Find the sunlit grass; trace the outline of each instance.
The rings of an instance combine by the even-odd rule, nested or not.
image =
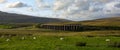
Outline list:
[[[86,37],[74,36],[25,36],[25,37],[24,41],[21,36],[16,36],[14,37],[9,37],[10,41],[7,41],[5,40],[9,38],[6,37],[0,38],[0,49],[11,50],[9,49],[14,50],[18,50],[16,49],[23,50],[69,50],[67,49],[72,50],[77,50],[81,49],[84,50],[91,49],[89,50],[94,50],[98,49],[96,50],[102,50],[100,49],[105,50],[111,50],[116,49],[114,50],[119,50],[120,48],[115,48],[107,47],[107,41],[106,43],[105,39],[111,39],[111,41],[120,41],[120,37],[94,37],[90,38]],[[77,41],[78,42],[87,42],[87,46],[82,47],[76,46]],[[61,40],[60,39],[61,37],[65,39]],[[33,37],[36,37],[36,39],[33,39]]]

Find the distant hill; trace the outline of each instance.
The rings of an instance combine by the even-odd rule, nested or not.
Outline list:
[[[82,23],[83,25],[87,25],[100,26],[120,26],[120,17],[110,17],[108,18],[97,19],[95,20],[85,21],[79,22]]]
[[[59,19],[55,18],[51,18],[37,17],[25,15],[23,15],[11,13],[1,12],[0,10],[0,23],[41,23],[54,22],[62,22],[69,21],[71,20]]]
[[[59,25],[72,24],[80,24],[85,25],[98,26],[120,26],[120,17],[108,17],[110,18],[105,18],[92,20],[83,21],[71,22],[62,22],[50,23],[46,23],[48,24],[55,25]]]

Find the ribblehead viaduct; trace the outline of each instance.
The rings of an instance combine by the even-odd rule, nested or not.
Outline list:
[[[60,24],[62,25],[58,25],[54,24],[56,25],[52,24],[43,24],[42,23],[41,28],[50,29],[57,30],[70,31],[85,31],[98,30],[120,30],[120,27],[116,26],[118,27],[114,26],[91,26],[78,24],[68,24],[64,25]]]
[[[73,24],[61,25],[52,25],[48,24],[44,24],[40,26],[43,28],[48,29],[58,30],[71,31],[81,31],[82,30],[84,26],[83,26],[79,24]]]

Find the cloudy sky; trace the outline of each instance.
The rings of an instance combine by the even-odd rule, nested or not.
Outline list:
[[[27,15],[31,15],[41,17],[57,18],[68,19],[77,21],[86,20],[95,19],[102,18],[111,17],[120,16],[120,0],[0,0],[0,11],[2,11],[12,13],[23,14]]]

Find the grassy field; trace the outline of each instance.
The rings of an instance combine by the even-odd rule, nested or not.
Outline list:
[[[120,30],[100,30],[88,31],[90,30],[86,31],[80,31],[76,32],[72,31],[68,31],[52,30],[40,28],[38,27],[42,24],[36,24],[32,23],[34,24],[11,24],[11,26],[9,25],[3,24],[5,25],[0,25],[0,50],[120,50]],[[120,20],[119,20],[120,18],[114,18],[116,19],[111,18],[110,19],[96,20],[90,21],[74,22],[63,22],[59,23],[61,22],[55,23],[46,23],[49,24],[55,25],[72,24],[78,24],[94,26],[115,26],[120,27]],[[111,23],[112,22],[114,23]],[[117,42],[119,43],[116,43]]]
[[[50,30],[44,29],[28,29],[30,30],[22,29],[1,29],[0,32],[0,50],[120,50],[120,48],[114,47],[108,47],[108,42],[104,41],[107,39],[110,39],[111,42],[120,42],[120,36],[119,38],[120,33],[119,35],[120,31],[119,30],[101,31],[93,31],[77,32],[61,31]],[[86,42],[86,46],[79,46],[75,45],[79,42]],[[61,39],[62,37],[62,41]]]
[[[103,30],[99,31],[90,31],[78,32],[62,31],[55,30],[43,29],[39,28],[23,27],[22,28],[10,29],[0,29],[0,50],[120,50],[120,48],[118,47],[111,47],[107,46],[109,45],[109,42],[106,42],[106,39],[110,39],[110,42],[120,42],[120,31],[118,30],[107,30],[101,31]],[[87,44],[84,46],[78,46],[77,44],[81,42],[85,42]],[[120,45],[119,43],[118,45]]]
[[[105,41],[105,39],[109,39],[113,42],[115,41],[119,41],[120,43],[120,37],[90,37],[92,38],[77,36],[25,36],[21,37],[22,36],[17,36],[13,37],[1,37],[0,40],[0,50],[97,50],[95,49],[100,50],[120,50],[120,48],[110,47],[107,46],[108,42]],[[76,46],[77,42],[85,42],[87,43],[86,46]],[[60,38],[63,38],[63,40],[60,40]],[[36,37],[36,39],[34,39],[32,38]],[[26,39],[21,39],[24,37],[24,38]],[[9,39],[8,41],[6,40]]]

